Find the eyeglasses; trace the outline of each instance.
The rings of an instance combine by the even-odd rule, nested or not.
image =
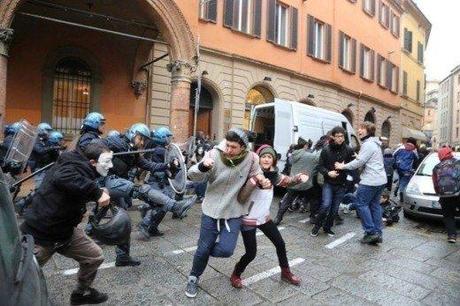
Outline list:
[[[332,137],[336,138],[344,138],[346,137],[342,134],[339,134]]]

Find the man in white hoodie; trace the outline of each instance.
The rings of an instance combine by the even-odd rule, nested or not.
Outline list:
[[[353,170],[363,167],[357,192],[357,202],[356,208],[360,218],[365,234],[361,241],[362,243],[373,244],[382,242],[382,209],[380,203],[381,195],[387,182],[386,172],[384,168],[383,155],[381,149],[381,144],[379,140],[375,135],[376,128],[374,124],[366,121],[359,126],[358,133],[362,143],[361,149],[356,159],[348,163],[334,163],[337,170]]]

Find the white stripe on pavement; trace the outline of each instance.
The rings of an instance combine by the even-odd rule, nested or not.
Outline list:
[[[62,274],[67,276],[68,275],[72,275],[77,273],[79,269],[80,268],[73,268],[75,269],[71,269],[65,270],[62,272]],[[98,269],[103,269],[115,267],[115,262],[110,262],[108,263],[104,263],[100,265]]]
[[[171,253],[175,255],[180,254],[187,252],[191,252],[196,250],[197,248],[197,246],[194,246],[190,247],[182,249],[172,251]]]
[[[281,271],[280,266],[273,268],[263,272],[257,274],[253,276],[243,280],[242,282],[244,286],[247,286],[254,283],[267,278],[273,275],[280,273]],[[306,260],[303,258],[296,258],[288,262],[290,267],[300,264]]]
[[[257,236],[263,235],[263,232],[258,229],[256,233],[256,237]],[[280,231],[285,229],[285,227],[281,226],[279,227],[278,228],[279,232]]]
[[[328,244],[325,247],[329,249],[332,249],[337,246],[343,243],[352,238],[357,234],[353,232],[350,232]]]
[[[308,218],[298,221],[300,223],[306,223],[310,221],[310,218]]]

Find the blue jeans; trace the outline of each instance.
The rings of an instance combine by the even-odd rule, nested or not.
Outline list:
[[[357,191],[357,197],[356,208],[361,220],[362,226],[366,234],[375,234],[382,235],[382,209],[380,203],[381,195],[386,185],[376,186],[371,186],[359,184]]]
[[[405,190],[412,176],[412,173],[408,172],[398,172],[399,180],[399,193],[404,193]]]
[[[334,220],[338,212],[340,204],[345,194],[346,190],[346,185],[335,185],[327,183],[324,183],[322,191],[322,202],[319,211],[317,221],[317,226],[319,227],[323,226],[324,230],[329,230],[333,225]]]
[[[355,210],[356,208],[356,194],[354,193],[349,193],[345,194],[342,200],[342,203],[345,204],[351,204],[349,208],[349,210]]]
[[[210,256],[217,257],[228,257],[232,256],[235,249],[241,226],[241,218],[234,218],[226,220],[230,231],[227,228],[223,219],[215,219],[203,214],[201,220],[200,236],[198,242],[198,246],[194,256],[192,269],[190,274],[191,276],[200,277],[204,271],[207,265]],[[217,225],[218,221],[220,225],[220,232]],[[219,240],[217,243],[216,241],[219,236]]]

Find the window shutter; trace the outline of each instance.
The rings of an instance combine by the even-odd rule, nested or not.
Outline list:
[[[361,43],[360,48],[360,76],[363,77],[364,77],[364,47]]]
[[[407,96],[407,72],[405,71],[403,71],[403,87],[402,91],[404,96]]]
[[[372,15],[375,15],[376,11],[376,3],[375,1],[377,0],[370,0],[371,2],[371,11]]]
[[[375,79],[375,52],[372,50],[370,50],[371,56],[371,70],[370,68],[371,73],[370,80],[374,81]]]
[[[339,34],[339,61],[338,66],[342,68],[344,67],[344,58],[343,54],[344,50],[344,37],[345,37],[344,33],[340,31]]]
[[[380,55],[377,55],[377,84],[381,84],[381,59]]]
[[[297,49],[297,44],[298,40],[297,35],[298,37],[298,12],[297,8],[293,7],[291,7],[290,10],[290,19],[291,23],[290,32],[290,48],[293,49]]]
[[[253,25],[254,23],[253,29],[253,33],[255,36],[260,38],[261,34],[261,17],[262,9],[261,11],[262,5],[262,0],[254,0],[254,4]]]
[[[326,61],[331,62],[332,58],[332,32],[331,25],[327,24],[325,24],[326,28]]]
[[[217,20],[217,0],[211,0],[211,1],[207,3],[207,14],[206,19],[211,21],[216,22]]]
[[[396,16],[396,35],[399,39],[400,35],[400,17],[398,16]]]
[[[307,54],[311,56],[315,55],[314,54],[315,46],[315,20],[313,16],[308,15],[307,20],[308,35],[307,40],[308,41],[307,48]]]
[[[357,44],[356,39],[352,39],[352,43],[351,50],[352,48],[351,57],[352,57],[351,60],[352,60],[351,65],[352,72],[355,73],[356,71],[356,54]]]
[[[399,91],[399,74],[400,72],[399,67],[396,67],[396,79],[395,83],[396,85],[395,92],[398,93]]]
[[[229,27],[233,27],[233,23],[234,13],[233,9],[234,7],[234,1],[232,0],[225,0],[224,6],[225,4],[224,19],[224,26]]]
[[[389,6],[386,6],[386,13],[387,11],[385,23],[388,28],[390,25],[390,11]]]
[[[247,30],[248,24],[248,17],[247,19],[248,13],[248,8],[249,4],[248,1],[243,1],[241,5],[242,5],[242,15],[241,26],[241,30],[244,32],[248,32],[248,28]],[[237,23],[235,23],[235,28],[237,25]],[[234,11],[237,12],[237,11],[238,10]],[[235,15],[237,15],[236,13]]]
[[[276,14],[276,0],[268,0],[268,9],[267,28],[267,40],[273,42],[275,42],[275,34]]]
[[[386,60],[385,70],[386,68],[385,75],[385,84],[388,89],[391,89],[392,81],[392,71],[393,65],[391,62],[387,61]]]
[[[410,31],[408,31],[408,48],[409,52],[412,52],[412,32]]]
[[[381,24],[383,24],[382,17],[382,12],[383,4],[381,0],[379,0],[378,13],[378,19]]]

